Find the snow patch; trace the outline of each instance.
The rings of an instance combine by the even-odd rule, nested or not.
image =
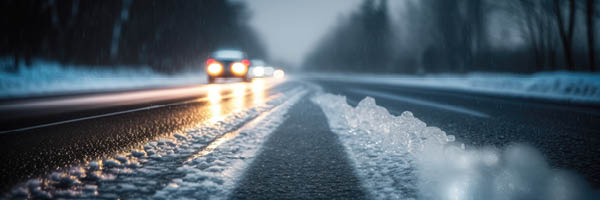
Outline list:
[[[0,98],[22,97],[62,93],[79,92],[87,92],[113,90],[138,89],[143,88],[176,86],[202,83],[206,83],[206,76],[203,70],[172,75],[161,74],[153,71],[148,67],[144,68],[136,68],[124,66],[115,67],[113,66],[96,66],[94,67],[86,66],[64,65],[54,62],[41,61],[39,60],[33,62],[32,66],[21,66],[17,72],[8,72],[0,70]]]
[[[534,148],[523,145],[514,145],[502,150],[491,147],[479,149],[466,149],[464,144],[455,141],[455,137],[447,134],[441,129],[427,125],[407,111],[398,116],[391,115],[384,107],[378,106],[373,98],[369,97],[364,99],[355,107],[348,105],[345,97],[329,94],[320,94],[311,99],[320,105],[327,117],[331,129],[338,134],[347,151],[364,186],[374,199],[593,199],[594,192],[582,178],[568,171],[550,168],[541,153]]]

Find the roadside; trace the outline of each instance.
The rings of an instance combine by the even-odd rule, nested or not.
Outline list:
[[[529,75],[523,74],[497,73],[442,74],[436,74],[419,76],[395,74],[396,75],[372,74],[316,73],[309,73],[299,76],[307,79],[320,80],[330,80],[342,82],[370,84],[383,84],[393,86],[399,86],[428,89],[448,90],[461,92],[476,93],[497,96],[507,96],[534,99],[539,99],[547,101],[592,104],[600,105],[600,74],[579,73],[571,72],[548,72],[544,73],[537,73]]]

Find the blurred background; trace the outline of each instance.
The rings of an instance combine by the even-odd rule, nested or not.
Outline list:
[[[87,68],[113,68],[125,66],[129,68],[147,68],[159,72],[173,73],[197,68],[214,49],[233,47],[243,49],[250,57],[262,59],[293,70],[420,74],[443,73],[459,73],[483,71],[529,73],[533,72],[561,70],[592,72],[598,71],[599,3],[595,0],[387,0],[280,1],[259,0],[201,1],[119,0],[88,1],[69,0],[5,0],[0,2],[3,30],[0,34],[0,65],[3,73],[16,73],[35,64],[36,60]]]

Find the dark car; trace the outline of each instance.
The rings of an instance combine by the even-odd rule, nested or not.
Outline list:
[[[211,57],[206,62],[206,72],[208,76],[208,83],[214,83],[217,78],[239,78],[245,81],[249,81],[250,79],[247,74],[248,74],[248,69],[250,65],[250,62],[247,58],[245,53],[239,50],[225,49],[227,50],[219,50],[214,52]]]

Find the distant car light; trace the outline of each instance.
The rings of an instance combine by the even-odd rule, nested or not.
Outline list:
[[[242,76],[246,74],[247,70],[247,66],[241,62],[234,62],[231,66],[231,71],[232,71],[234,75],[238,76]]]
[[[265,75],[265,71],[264,67],[260,66],[258,66],[254,68],[253,67],[252,74],[257,77],[261,77]]]
[[[278,79],[284,78],[285,74],[285,72],[283,70],[279,69],[278,69],[273,72],[273,76]]]
[[[208,65],[207,70],[208,74],[212,76],[217,76],[222,73],[223,69],[223,65],[218,62],[214,61]]]

